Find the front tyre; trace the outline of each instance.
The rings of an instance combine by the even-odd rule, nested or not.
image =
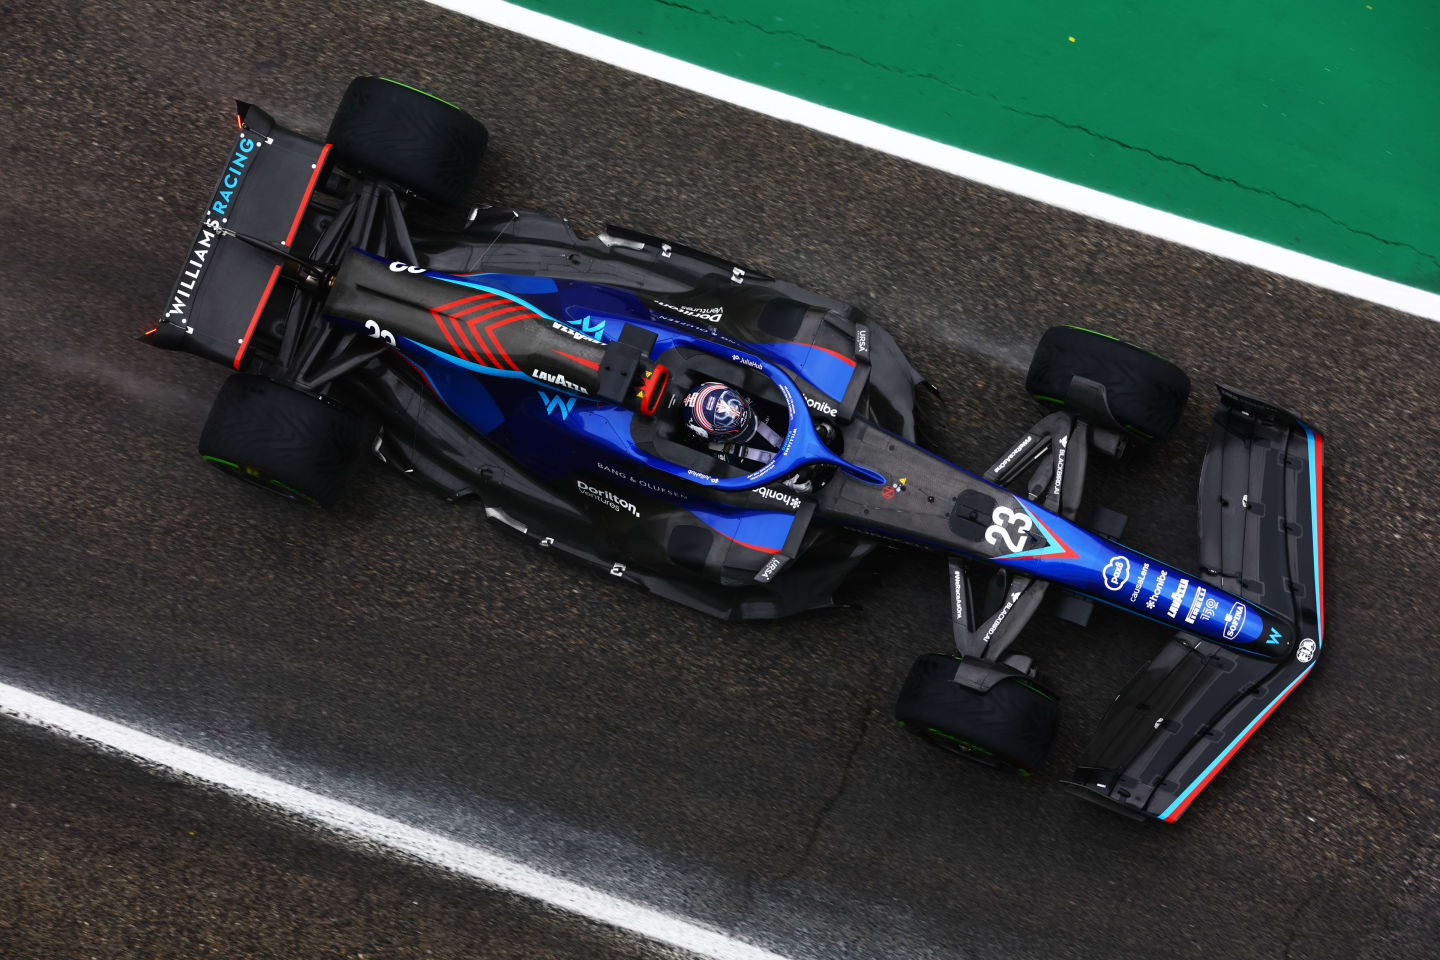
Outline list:
[[[446,207],[460,205],[477,170],[488,140],[488,132],[482,123],[452,104],[398,82],[380,77],[359,77],[350,82],[333,119],[327,138],[341,162],[378,176]]]
[[[371,431],[358,417],[326,400],[252,374],[234,374],[223,384],[200,436],[199,451],[204,459],[229,474],[294,500],[329,508],[339,500],[365,450]]]
[[[1190,379],[1178,366],[1153,353],[1110,336],[1076,326],[1061,326],[1048,329],[1038,343],[1027,377],[1027,391],[1044,404],[1065,405],[1073,377],[1080,376],[1102,385],[1110,412],[1117,424],[1129,433],[1157,442],[1165,437],[1177,423],[1190,390]]]
[[[963,659],[952,655],[924,655],[914,663],[896,703],[896,717],[903,727],[936,747],[992,767],[1014,770],[1027,774],[1039,769],[1057,727],[1058,709],[1055,699],[1018,673],[998,680],[983,693],[956,681],[956,672]]]

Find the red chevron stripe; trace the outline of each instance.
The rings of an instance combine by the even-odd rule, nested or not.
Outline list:
[[[458,356],[463,358],[464,354],[450,333],[440,314],[432,310],[432,315],[436,321],[437,325],[449,343],[454,353]]]
[[[485,365],[485,361],[481,359],[479,353],[471,342],[464,329],[459,322],[451,315],[445,313],[445,319],[449,320],[452,327],[475,362],[480,364]],[[465,354],[459,354],[463,359]],[[484,347],[483,340],[480,345]],[[491,359],[493,365],[493,356]]]
[[[514,310],[523,310],[524,308],[517,305],[512,305],[469,319],[467,323],[471,333],[482,348],[491,359],[493,365],[499,368],[504,368],[491,352],[483,336],[477,328],[480,323],[490,317],[499,316]],[[502,324],[533,315],[527,312],[498,322]],[[500,353],[509,359],[503,348],[491,333],[491,339]],[[513,361],[510,366],[514,367]]]
[[[438,312],[447,313],[451,312],[452,308],[479,300],[493,297],[493,295],[488,293],[484,293],[460,299],[432,308],[432,312]]]
[[[452,315],[458,318],[495,305],[499,303],[510,303],[510,301],[491,295],[480,298],[477,302],[463,310],[452,312]]]
[[[493,295],[486,293],[463,298],[433,308],[429,310],[459,358],[466,359],[466,350],[475,362],[484,365],[479,355],[450,311],[455,307],[473,303],[478,300],[491,300]],[[442,321],[442,317],[450,320],[466,349],[462,351]]]
[[[478,353],[476,353],[476,361],[484,365],[494,366],[498,368],[501,366],[489,349],[484,340],[477,335],[473,338],[483,352],[490,363],[480,359]],[[455,328],[466,341],[467,345],[470,341],[466,334],[465,330],[458,321],[451,318]],[[472,351],[475,349],[471,347]]]
[[[506,325],[525,318],[534,314],[522,314],[493,322],[484,329],[497,349],[512,369],[519,371],[520,369],[514,362],[495,334],[495,330]]]
[[[524,311],[526,309],[521,305],[505,301],[505,305],[478,316],[467,318],[466,323],[473,329],[474,325],[482,322],[489,318],[501,315],[510,312],[518,310]]]

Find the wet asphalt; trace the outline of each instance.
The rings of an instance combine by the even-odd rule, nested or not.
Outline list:
[[[1438,579],[1440,326],[1045,207],[632,76],[418,3],[263,3],[239,7],[177,3],[0,5],[0,94],[6,130],[0,148],[0,680],[723,930],[793,957],[1418,957],[1440,942],[1440,747],[1433,693],[1440,671],[1428,609]],[[1198,388],[1176,434],[1161,448],[1093,466],[1086,499],[1130,513],[1127,543],[1187,563],[1195,557],[1193,497],[1216,379],[1302,412],[1325,431],[1327,644],[1321,665],[1174,826],[1130,823],[1071,797],[1060,785],[1107,703],[1165,635],[1117,612],[1099,611],[1087,631],[1038,618],[1020,643],[1063,694],[1061,730],[1043,774],[1017,782],[936,754],[893,728],[893,697],[914,655],[947,648],[943,564],[893,553],[876,566],[884,583],[849,598],[864,609],[770,624],[722,625],[520,544],[485,522],[477,503],[447,504],[374,465],[336,511],[314,513],[231,482],[199,461],[193,444],[225,370],[135,342],[160,311],[231,130],[231,99],[254,101],[297,130],[321,134],[348,78],[365,72],[395,76],[462,104],[488,121],[493,142],[479,194],[495,202],[632,227],[694,245],[856,303],[884,325],[945,394],[936,443],[962,465],[985,466],[1032,422],[1021,380],[1032,344],[1048,325],[1079,322],[1154,348],[1187,368]],[[230,944],[229,956],[479,956],[641,953],[603,931],[341,845],[239,804],[7,724],[0,727],[0,948],[17,957],[205,955],[193,943]],[[152,948],[125,948],[74,927],[77,903],[103,903],[109,929],[183,913],[203,889],[225,890],[230,908],[148,928]],[[334,918],[336,929],[288,949],[259,942],[270,909],[300,938],[303,916]],[[428,903],[423,932],[409,914],[370,907],[367,896]],[[109,865],[143,859],[147,896]],[[336,892],[307,900],[311,881]]]

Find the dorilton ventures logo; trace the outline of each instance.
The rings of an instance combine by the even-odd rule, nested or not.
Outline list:
[[[641,517],[636,505],[608,490],[591,486],[584,481],[576,479],[577,489],[584,494],[618,512],[626,512],[637,518]]]

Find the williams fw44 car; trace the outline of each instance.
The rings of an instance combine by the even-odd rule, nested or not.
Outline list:
[[[546,549],[566,553],[630,583],[723,619],[773,618],[832,605],[834,593],[881,542],[907,544],[945,556],[955,651],[920,657],[905,682],[895,713],[905,729],[943,748],[998,768],[1035,770],[1056,729],[1056,696],[1011,644],[1047,599],[1058,616],[1084,624],[1097,601],[1167,626],[1174,635],[1117,696],[1068,782],[1085,797],[1134,816],[1174,820],[1313,667],[1323,643],[1320,434],[1290,412],[1224,386],[1199,484],[1200,563],[1182,568],[1121,544],[1122,515],[1092,506],[1078,524],[1088,458],[1120,455],[1126,443],[1159,443],[1176,423],[1191,386],[1185,374],[1161,357],[1085,328],[1057,327],[1040,338],[1026,386],[1047,412],[983,472],[967,472],[916,445],[916,392],[925,383],[888,334],[854,307],[693,249],[616,227],[584,240],[563,219],[500,208],[461,206],[487,141],[486,128],[457,107],[393,81],[367,76],[350,84],[323,142],[286,130],[255,105],[237,104],[237,132],[162,320],[144,339],[233,367],[199,439],[202,457],[235,476],[304,503],[333,505],[359,462],[369,454],[449,499],[480,498],[487,516]]]

